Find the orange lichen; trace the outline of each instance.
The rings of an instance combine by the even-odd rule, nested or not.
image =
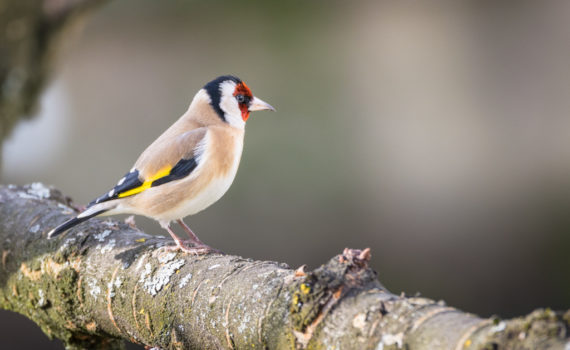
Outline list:
[[[76,271],[79,272],[81,262],[80,258],[76,258],[76,259],[68,261],[62,264],[58,263],[51,259],[46,259],[42,261],[42,270],[44,270],[54,277],[57,277],[61,271],[69,267],[70,267]]]
[[[5,270],[6,267],[7,258],[11,251],[9,250],[3,250],[2,253],[2,265]]]
[[[81,290],[82,285],[83,275],[79,275],[81,276],[78,278],[76,295],[80,305],[80,307],[83,307],[83,301],[82,288]]]
[[[93,321],[86,324],[86,329],[91,332],[95,332],[97,329],[97,325],[95,321]]]
[[[145,313],[145,324],[148,330],[152,333],[152,330],[150,322],[150,315],[147,313]]]
[[[112,299],[111,295],[113,286],[113,281],[114,281],[119,268],[119,265],[114,271],[111,278],[111,282],[109,285],[107,292],[107,309],[109,317],[112,323],[118,331],[121,334],[121,330],[118,326],[115,320],[112,309]]]
[[[72,330],[73,330],[77,329],[77,325],[71,321],[69,320],[67,320],[65,324],[65,328]]]
[[[303,265],[301,266],[295,270],[295,277],[302,277],[306,276],[306,272],[305,271],[306,265]]]
[[[136,329],[139,330],[139,325],[137,317],[136,308],[136,298],[137,294],[136,294],[138,287],[138,283],[136,283],[134,288],[132,298],[131,305],[132,303],[132,310],[135,323]]]
[[[50,258],[47,258],[40,261],[40,269],[34,270],[30,269],[26,263],[21,263],[20,270],[25,277],[33,281],[38,281],[43,275],[45,273],[57,278],[62,271],[69,267],[73,269],[78,272],[80,267],[81,261],[79,257],[73,260],[67,261],[64,263],[59,263]]]
[[[33,281],[37,281],[41,278],[42,274],[41,270],[32,271],[27,265],[26,263],[22,263],[20,267],[20,270],[25,277]]]
[[[229,329],[229,314],[231,306],[233,300],[231,297],[227,307],[225,317],[226,329],[225,331],[226,339],[228,346],[230,349],[234,349],[233,342]]]
[[[341,286],[334,292],[333,297],[334,298],[338,300],[340,297],[342,293],[343,287],[344,286]]]

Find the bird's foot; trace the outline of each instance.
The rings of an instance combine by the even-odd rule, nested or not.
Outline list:
[[[190,246],[186,243],[192,244],[192,241],[176,241],[176,245],[164,247],[169,251],[182,251],[182,252],[194,255],[200,255],[212,253],[223,254],[220,250],[216,249],[204,244],[198,245],[194,245]]]

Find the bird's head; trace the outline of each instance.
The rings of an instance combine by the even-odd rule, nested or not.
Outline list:
[[[248,86],[241,80],[234,76],[229,75],[219,77],[206,84],[204,88],[210,99],[210,104],[222,120],[233,126],[239,127],[243,127],[249,116],[251,111],[268,110],[275,110],[271,105],[254,96]]]

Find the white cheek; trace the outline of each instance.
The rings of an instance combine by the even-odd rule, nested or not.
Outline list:
[[[245,123],[242,118],[241,111],[239,107],[237,102],[233,96],[227,97],[225,95],[222,99],[220,106],[225,113],[225,116],[228,123],[233,126],[243,126]]]
[[[245,122],[242,118],[241,111],[237,102],[237,101],[233,95],[235,88],[235,83],[232,82],[222,83],[221,89],[222,95],[220,103],[220,108],[224,111],[227,122],[231,125],[235,127],[244,128]]]

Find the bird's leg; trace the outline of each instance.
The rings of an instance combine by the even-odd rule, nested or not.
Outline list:
[[[187,242],[188,242],[192,243],[195,248],[201,248],[208,249],[208,251],[213,252],[222,253],[222,252],[205,244],[198,238],[196,234],[194,234],[190,227],[185,224],[182,219],[178,219],[177,221],[181,227],[185,230],[190,238]]]
[[[197,246],[206,246],[193,232],[190,228],[190,227],[185,224],[182,219],[178,219],[177,221],[179,224],[186,232],[189,236],[190,237],[190,241],[196,245]]]
[[[181,238],[177,236],[172,230],[169,225],[162,225],[163,228],[167,230],[176,243],[176,246],[172,247],[166,247],[167,250],[180,250],[187,253],[198,255],[207,253],[215,250],[207,246],[188,247]]]
[[[165,228],[174,240],[176,242],[177,246],[182,246],[183,244],[183,240],[175,234],[172,230],[169,225],[164,226],[162,227]]]

